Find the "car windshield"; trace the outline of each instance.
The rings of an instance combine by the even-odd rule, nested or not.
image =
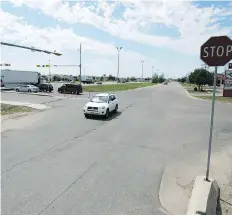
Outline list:
[[[91,100],[91,102],[98,103],[107,103],[108,99],[108,97],[106,96],[94,96]]]

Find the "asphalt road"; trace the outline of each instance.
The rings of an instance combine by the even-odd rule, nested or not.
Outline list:
[[[207,149],[211,102],[199,100],[189,98],[180,84],[173,83],[166,86],[162,85],[118,93],[120,102],[119,113],[107,120],[95,119],[85,119],[82,110],[85,99],[65,99],[53,101],[54,107],[45,111],[37,113],[36,121],[32,121],[18,130],[10,130],[2,133],[2,215],[38,215],[42,214],[51,215],[72,215],[76,214],[95,215],[128,215],[132,214],[145,215],[162,215],[166,214],[160,203],[158,195],[160,183],[164,167],[168,163],[179,161],[183,159],[194,159],[194,154]],[[223,136],[222,130],[232,131],[231,118],[228,117],[231,112],[231,105],[217,103],[215,114],[215,146],[213,150],[217,150],[232,142],[227,136]],[[17,97],[19,101],[25,99],[24,97]],[[45,100],[36,100],[41,103]]]

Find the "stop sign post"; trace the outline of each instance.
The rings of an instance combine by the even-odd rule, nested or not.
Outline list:
[[[232,41],[229,37],[225,36],[220,36],[216,37],[212,37],[207,40],[201,47],[200,54],[200,59],[204,62],[209,66],[215,66],[214,79],[213,97],[212,100],[211,120],[210,127],[209,143],[208,152],[207,167],[206,174],[206,179],[208,182],[209,178],[210,160],[211,154],[212,136],[213,128],[214,116],[215,102],[216,84],[217,74],[217,70],[218,66],[225,66],[232,58]]]

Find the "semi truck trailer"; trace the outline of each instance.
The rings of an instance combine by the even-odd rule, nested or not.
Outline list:
[[[14,88],[20,85],[25,84],[39,85],[41,82],[41,76],[39,72],[31,71],[12,70],[6,69],[1,69],[1,83],[7,88]]]

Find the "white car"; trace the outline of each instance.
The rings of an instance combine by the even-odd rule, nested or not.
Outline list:
[[[115,112],[115,114],[118,110],[118,100],[115,95],[116,94],[103,93],[102,94],[98,94],[94,96],[93,97],[84,107],[83,109],[85,117],[88,117],[92,115],[98,115],[103,116],[106,118],[108,118],[110,113],[113,112]]]
[[[15,90],[18,92],[37,92],[35,93],[39,92],[39,88],[33,85],[22,85],[18,87],[17,86]]]

